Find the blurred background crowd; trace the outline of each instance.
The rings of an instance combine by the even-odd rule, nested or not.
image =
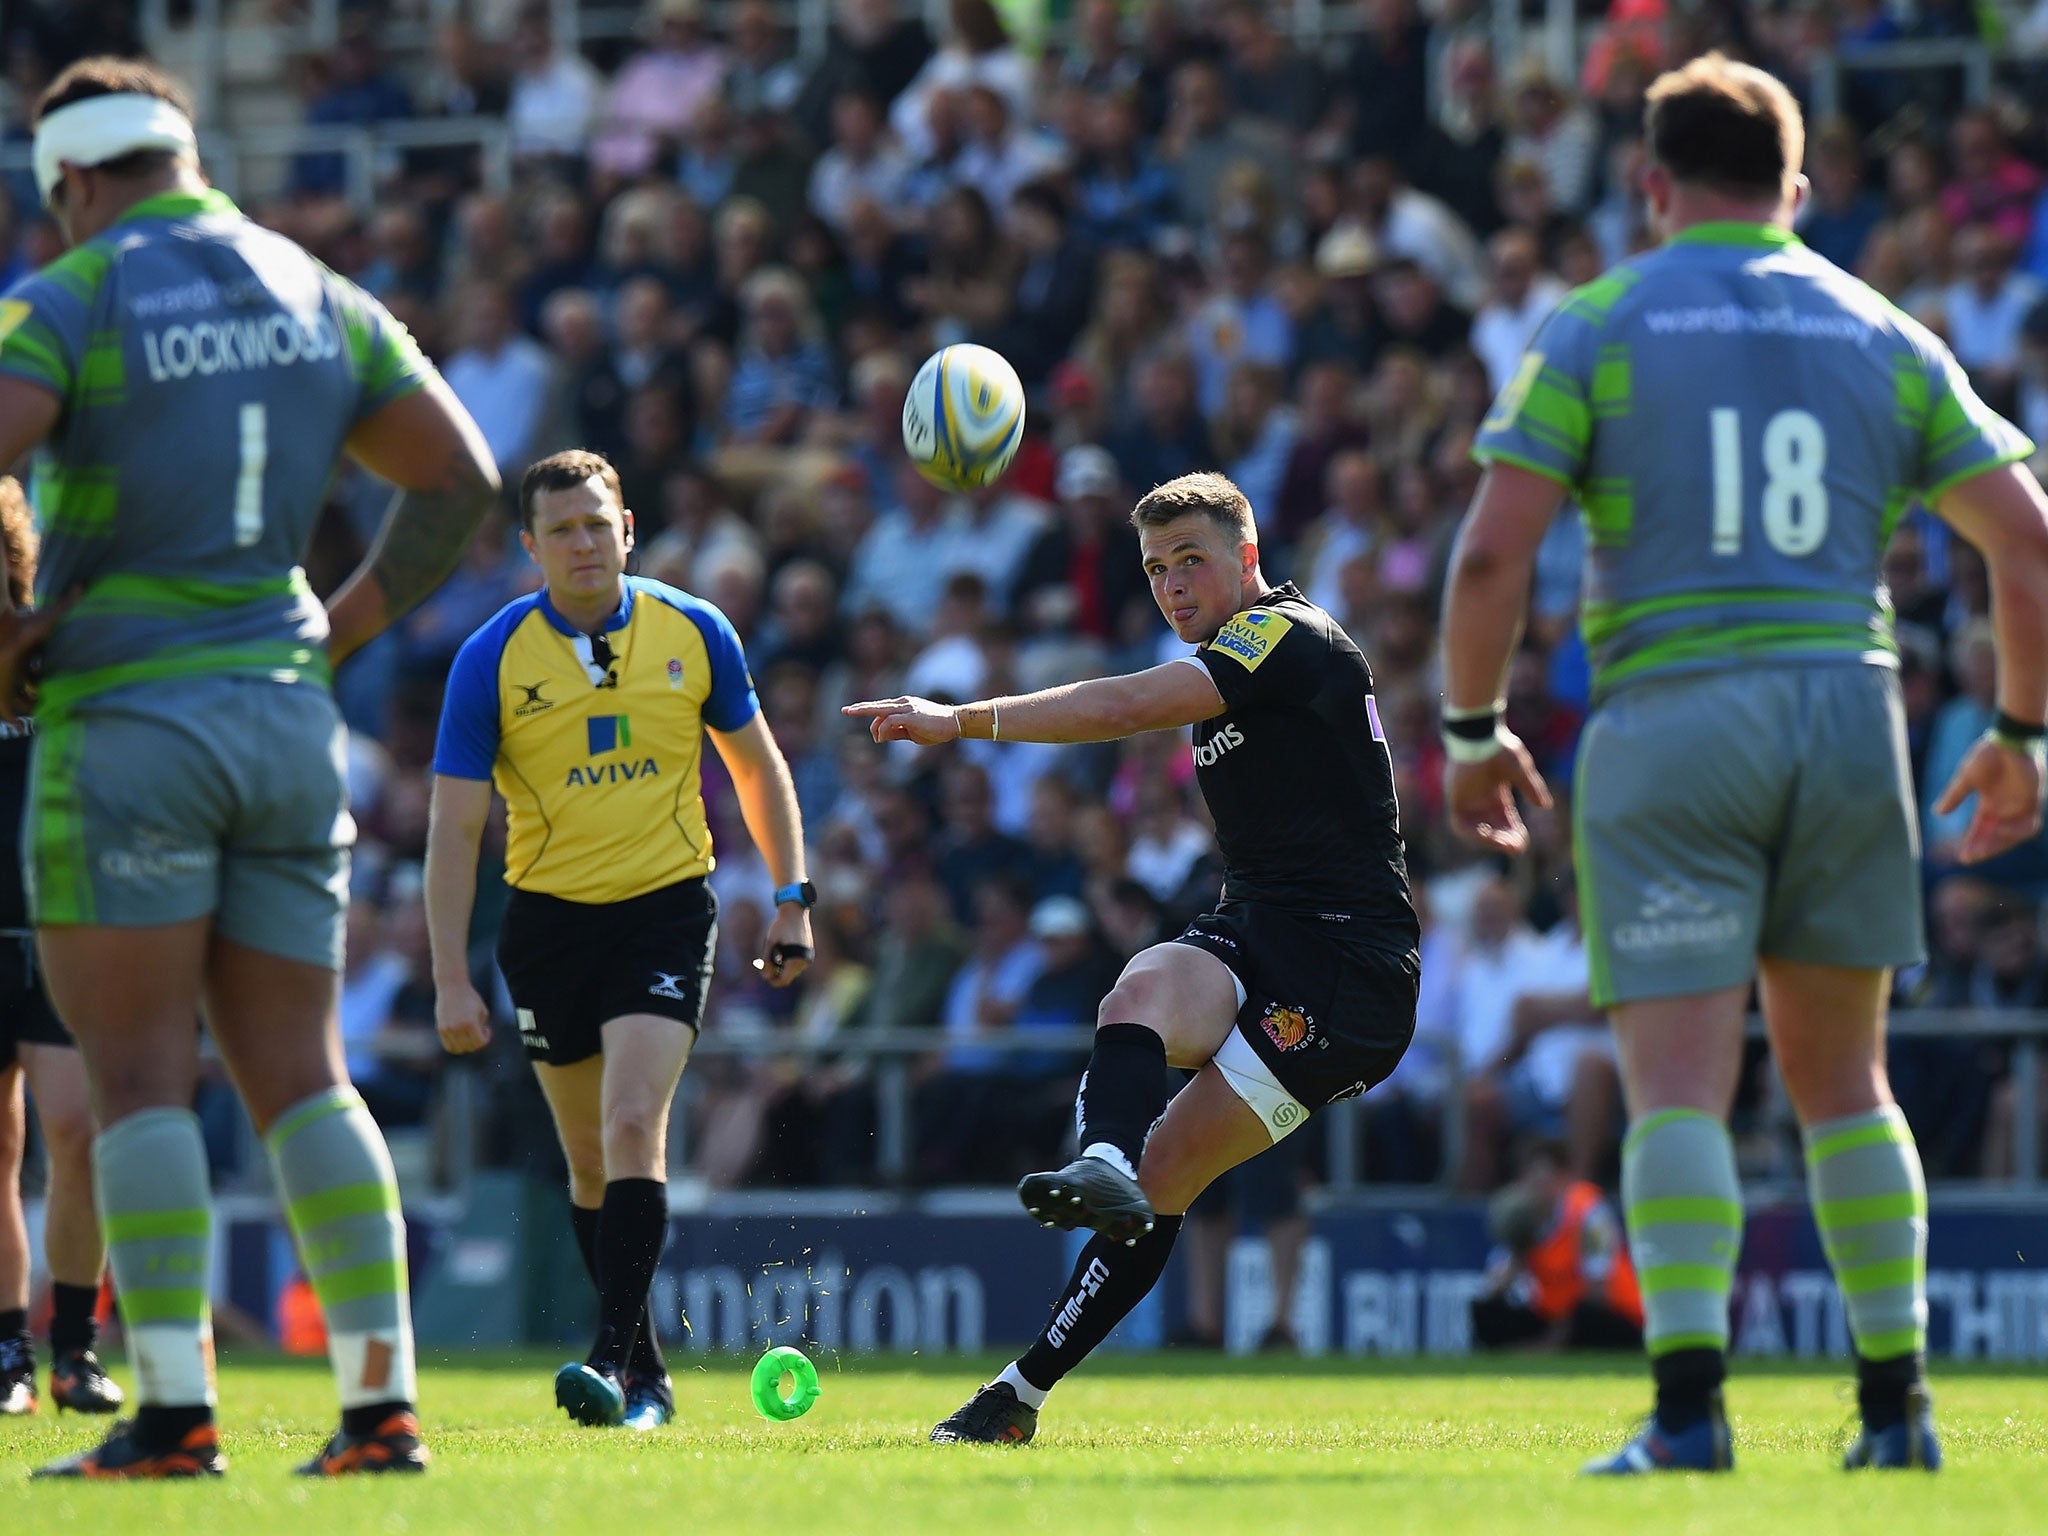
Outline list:
[[[761,1],[652,0],[631,35],[564,42],[559,4],[345,5],[334,44],[291,61],[306,125],[492,119],[507,126],[508,179],[454,139],[381,155],[368,201],[339,151],[305,148],[246,207],[379,295],[410,327],[481,424],[510,485],[532,458],[575,444],[613,457],[638,524],[637,569],[715,601],[743,635],[766,713],[794,770],[819,887],[818,961],[799,989],[771,992],[751,972],[771,888],[714,758],[705,767],[724,915],[707,1038],[758,1038],[768,1050],[692,1065],[681,1159],[709,1187],[863,1184],[878,1178],[875,1068],[845,1048],[860,1032],[940,1025],[946,1044],[912,1062],[908,1183],[1000,1182],[1045,1162],[1070,1134],[1075,1053],[989,1048],[1037,1027],[1085,1024],[1122,961],[1214,901],[1221,872],[1182,734],[1083,749],[980,742],[941,752],[875,748],[837,707],[903,691],[959,701],[1150,664],[1180,651],[1150,602],[1124,512],[1137,493],[1189,469],[1224,468],[1258,509],[1265,569],[1339,616],[1374,666],[1425,923],[1423,995],[1414,1049],[1346,1131],[1364,1179],[1495,1189],[1517,1135],[1560,1138],[1576,1174],[1611,1178],[1621,1116],[1610,1046],[1587,1002],[1565,812],[1535,818],[1536,856],[1505,870],[1450,844],[1441,823],[1434,627],[1448,546],[1473,490],[1472,433],[1551,305],[1650,241],[1639,185],[1643,88],[1666,65],[1714,47],[1768,66],[1814,106],[1819,59],[1844,61],[1810,130],[1805,239],[1947,337],[1987,398],[2048,440],[2048,69],[2048,0],[2030,14],[1956,0],[1580,5],[1577,68],[1500,55],[1496,11],[1476,0],[1363,0],[1318,48],[1297,43],[1282,4],[837,0],[818,48],[800,57],[788,12]],[[481,1073],[485,1160],[541,1168],[556,1154],[509,1028],[480,1064],[450,1065],[435,1048],[420,882],[434,725],[449,659],[474,626],[536,581],[508,515],[487,527],[448,586],[341,675],[360,828],[343,1013],[353,1069],[386,1126],[431,1128],[450,1073]],[[1982,561],[1916,509],[1886,555],[1919,788],[1928,800],[1993,713],[1993,656]],[[2048,843],[1963,875],[1952,864],[1961,819],[1925,813],[1932,962],[1898,980],[1903,1005],[2028,1010],[2048,1002]],[[905,384],[932,348],[969,339],[1004,351],[1030,388],[1030,436],[1007,478],[972,497],[940,493],[905,463],[898,428]],[[2004,1043],[1961,1036],[1897,1041],[1894,1075],[1934,1177],[2009,1174],[2016,1102]],[[1576,621],[1582,534],[1565,516],[1546,543],[1508,712],[1553,785],[1568,786],[1588,685]],[[77,53],[139,43],[124,4],[15,0],[4,39],[12,143],[42,82]],[[358,560],[386,502],[381,486],[341,479],[308,566],[325,592]],[[31,270],[58,248],[18,167],[0,204],[0,280]],[[1988,94],[1952,67],[1856,70],[1858,51],[1961,38],[1998,51]],[[1750,1172],[1794,1166],[1760,1049],[1738,1122]],[[503,885],[485,879],[474,961],[504,1009],[489,957]],[[1283,1143],[1283,1185],[1322,1177],[1328,1137]],[[429,49],[386,51],[393,21],[428,24]],[[240,1155],[224,1110],[217,1157]]]

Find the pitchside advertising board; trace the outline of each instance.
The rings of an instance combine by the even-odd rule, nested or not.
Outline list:
[[[1024,1344],[1041,1328],[1082,1244],[1078,1235],[1045,1233],[1020,1216],[882,1215],[820,1217],[691,1215],[674,1220],[653,1300],[670,1347],[685,1352],[747,1352],[798,1341],[849,1353],[1000,1349]],[[1330,1212],[1317,1216],[1289,1305],[1294,1333],[1306,1352],[1376,1356],[1458,1355],[1471,1351],[1468,1304],[1479,1286],[1488,1244],[1476,1209]],[[442,1345],[572,1341],[588,1323],[588,1287],[566,1238],[566,1218],[536,1201],[514,1220],[478,1226],[475,1203],[461,1224],[413,1223],[415,1288],[421,1340]],[[2048,1361],[2048,1211],[1946,1206],[1932,1216],[1930,1243],[1931,1352],[1938,1358]],[[1731,1308],[1738,1356],[1808,1358],[1849,1354],[1845,1321],[1811,1220],[1802,1206],[1751,1209]],[[271,1223],[240,1223],[229,1232],[228,1270],[233,1300],[261,1317],[292,1268],[289,1239]],[[1269,1327],[1275,1305],[1264,1245],[1240,1239],[1229,1256],[1228,1345],[1249,1351]],[[1111,1348],[1157,1348],[1180,1315],[1182,1280],[1178,1257],[1157,1292],[1112,1337]]]

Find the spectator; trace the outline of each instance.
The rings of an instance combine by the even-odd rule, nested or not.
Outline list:
[[[611,360],[602,311],[594,295],[583,289],[561,289],[554,293],[542,310],[541,333],[556,365],[542,441],[552,449],[579,446],[601,453],[615,463],[624,457],[622,425],[626,388]]]
[[[1238,111],[1297,134],[1312,128],[1322,116],[1325,92],[1322,71],[1313,59],[1301,53],[1277,30],[1267,10],[1254,0],[1232,0],[1221,13],[1221,33],[1227,53],[1226,81],[1231,99]]]
[[[837,401],[831,363],[818,338],[816,319],[800,282],[785,269],[769,269],[750,277],[743,295],[747,318],[740,353],[727,398],[725,418],[728,441],[737,444],[789,445],[798,438],[814,413],[830,409]]]
[[[1865,185],[1863,146],[1852,125],[1838,120],[1824,125],[1813,137],[1809,157],[1812,192],[1800,214],[1797,228],[1807,246],[1845,270],[1856,271],[1869,238],[1885,215],[1882,199]]]
[[[368,127],[413,116],[413,104],[407,89],[386,66],[369,19],[357,12],[346,21],[340,37],[325,59],[325,86],[308,106],[305,121],[309,127]],[[336,196],[348,191],[346,158],[338,152],[301,154],[295,163],[293,189],[303,196]]]
[[[1028,879],[1035,860],[1028,845],[997,830],[993,818],[994,801],[988,771],[976,762],[962,761],[950,764],[942,779],[943,821],[936,872],[951,901],[956,919],[969,922],[975,910],[977,884],[987,878]]]
[[[1077,169],[1078,204],[1077,223],[1085,237],[1103,247],[1151,248],[1179,211],[1175,175],[1156,160],[1141,139],[1139,109],[1135,97],[1125,91],[1095,97],[1090,108],[1088,146]]]
[[[1197,408],[1195,370],[1185,353],[1165,351],[1146,359],[1136,370],[1136,418],[1131,426],[1115,434],[1108,446],[1117,463],[1123,483],[1139,493],[1214,461],[1205,425]]]
[[[1542,172],[1553,206],[1569,214],[1582,214],[1591,207],[1598,164],[1598,129],[1592,115],[1553,79],[1542,63],[1531,61],[1518,72],[1512,98],[1512,130],[1504,151],[1509,160],[1533,162]]]
[[[588,219],[580,198],[565,193],[548,196],[535,205],[532,216],[532,247],[535,257],[522,285],[519,302],[519,318],[522,329],[534,334],[539,331],[543,306],[555,290],[590,286],[596,277],[590,253]]]
[[[994,209],[1007,209],[1019,187],[1060,170],[1059,154],[1036,138],[1020,130],[1005,93],[991,85],[978,83],[965,89],[960,96],[962,140],[958,155],[951,161],[951,174],[959,184],[977,188]]]
[[[1264,234],[1245,228],[1225,235],[1221,246],[1220,285],[1187,322],[1186,342],[1197,371],[1199,408],[1206,419],[1222,413],[1230,371],[1244,362],[1280,369],[1289,364],[1293,342],[1292,323],[1269,287],[1270,252]]]
[[[1291,195],[1295,170],[1283,134],[1267,123],[1233,112],[1222,73],[1214,63],[1196,59],[1179,67],[1174,78],[1172,114],[1158,146],[1161,159],[1173,169],[1177,179],[1177,200],[1181,219],[1197,230],[1206,230],[1216,213],[1218,193],[1226,173],[1240,162],[1249,162],[1284,201]]]
[[[785,663],[799,665],[815,678],[823,676],[844,654],[842,634],[838,624],[835,582],[829,569],[815,559],[797,558],[782,566],[771,580],[771,610],[756,643],[760,669],[765,673]],[[807,812],[806,825],[815,820]]]
[[[957,1042],[925,1064],[916,1102],[920,1179],[932,1183],[995,1178],[1011,1154],[1007,1111],[1013,1107],[1007,1054],[974,1044],[988,1036],[1008,1032],[1044,966],[1043,954],[1029,932],[1029,889],[1016,880],[990,874],[973,887],[974,942],[970,954],[948,988],[940,1019],[949,1041]]]
[[[1299,583],[1311,601],[1333,613],[1344,612],[1343,575],[1354,562],[1371,560],[1379,545],[1386,508],[1383,471],[1374,456],[1366,449],[1345,449],[1328,460],[1326,510],[1305,532],[1294,563],[1300,574]]]
[[[1954,176],[1940,192],[1940,206],[1950,225],[1959,230],[1974,224],[1989,225],[2010,249],[2017,250],[2027,241],[2033,227],[2035,206],[2045,184],[2042,172],[2011,151],[1995,113],[1975,108],[1957,115],[1949,133]]]
[[[845,232],[849,224],[852,204],[863,198],[884,209],[901,201],[911,168],[909,159],[885,130],[881,105],[869,90],[850,86],[835,99],[832,109],[832,143],[812,168],[807,205],[837,231]]]
[[[931,623],[947,577],[974,562],[966,531],[967,513],[904,460],[897,471],[898,509],[879,516],[855,549],[842,607],[853,616],[875,607],[891,615],[897,627],[910,635],[922,635]]]
[[[1411,0],[1370,0],[1366,27],[1352,46],[1333,94],[1332,128],[1343,133],[1353,157],[1416,154],[1422,141],[1417,129],[1429,118],[1429,29]]]
[[[1066,199],[1056,183],[1036,180],[1021,187],[1011,201],[1009,233],[1020,260],[1011,310],[1000,328],[989,337],[989,343],[1011,361],[1028,390],[1037,391],[1068,352],[1087,321],[1095,287],[1094,255],[1070,232]]]
[[[511,292],[501,283],[475,282],[463,300],[463,346],[442,369],[445,380],[476,421],[494,455],[501,477],[513,481],[530,461],[550,389],[551,364],[547,353],[532,339],[517,330]]]
[[[650,0],[643,14],[643,30],[652,36],[648,46],[627,60],[612,82],[601,126],[591,150],[592,168],[602,175],[625,181],[648,173],[666,146],[677,143],[688,131],[706,102],[719,91],[728,63],[725,53],[711,41],[704,27],[702,0]]]
[[[1374,252],[1383,260],[1409,260],[1434,279],[1438,287],[1462,307],[1474,307],[1483,299],[1487,280],[1485,257],[1473,234],[1442,200],[1406,183],[1392,157],[1376,156],[1355,164],[1348,179],[1347,223],[1355,225],[1372,238]]]
[[[2016,384],[2022,332],[2027,316],[2043,299],[2043,289],[2032,278],[2014,269],[2014,249],[2004,235],[1990,223],[1965,226],[1956,237],[1956,256],[1959,278],[1941,298],[1950,346],[1981,391],[2001,400],[2009,397]]]
[[[1212,437],[1228,477],[1239,486],[1258,515],[1269,517],[1275,512],[1297,436],[1296,412],[1282,397],[1282,370],[1247,361],[1236,366],[1229,375],[1223,409],[1212,425]]]
[[[977,187],[962,185],[945,194],[933,211],[928,276],[910,279],[905,285],[905,298],[928,320],[934,343],[942,346],[965,340],[976,330],[988,330],[1000,324],[1008,313],[1014,288],[1014,257],[1000,238],[988,200]]]
[[[581,161],[599,112],[603,80],[594,67],[578,53],[560,50],[554,41],[548,7],[542,3],[523,9],[514,28],[512,46],[514,65],[507,117],[514,155],[531,160]]]
[[[741,0],[730,15],[730,49],[722,85],[726,98],[740,114],[763,110],[781,115],[791,113],[806,84],[802,70],[788,52],[771,6],[764,0]]]
[[[419,209],[404,202],[379,206],[370,223],[372,258],[357,275],[358,282],[388,304],[395,296],[406,296],[428,305],[434,302],[440,291],[439,261],[424,217]]]
[[[937,142],[929,115],[934,98],[965,92],[972,86],[987,86],[999,94],[1011,120],[1029,119],[1032,102],[1032,75],[1030,62],[1014,48],[991,0],[949,0],[950,35],[944,45],[928,59],[913,81],[893,100],[889,119],[898,139],[915,155],[928,155]]]
[[[1567,1349],[1637,1350],[1641,1347],[1643,1318],[1641,1294],[1619,1219],[1595,1183],[1572,1176],[1561,1145],[1540,1139],[1523,1152],[1518,1177],[1489,1203],[1488,1227],[1497,1249],[1489,1259],[1484,1292],[1472,1302],[1472,1334],[1482,1349],[1514,1348],[1552,1352]]]
[[[1495,236],[1489,247],[1493,277],[1492,292],[1473,320],[1470,345],[1484,363],[1491,391],[1503,390],[1520,365],[1521,359],[1542,322],[1567,293],[1562,283],[1541,269],[1539,252],[1534,239],[1526,230],[1510,229]]]

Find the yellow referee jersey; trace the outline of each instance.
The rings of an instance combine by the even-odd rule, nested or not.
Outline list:
[[[733,732],[752,720],[759,707],[738,636],[717,607],[660,582],[626,576],[620,605],[594,638],[567,625],[543,592],[511,602],[466,641],[451,668],[438,735],[434,771],[453,777],[492,781],[509,806],[507,881],[516,888],[590,904],[618,902],[710,871],[715,864],[701,792],[700,767],[705,728]]]

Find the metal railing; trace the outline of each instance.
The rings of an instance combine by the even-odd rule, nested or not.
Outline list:
[[[1813,63],[1810,119],[1816,122],[1826,121],[1841,112],[1844,76],[1860,74],[1903,74],[1941,68],[1960,70],[1966,102],[1975,105],[1985,102],[1991,93],[1994,54],[1981,41],[1970,39],[1941,39],[1898,42],[1820,55]]]
[[[483,185],[496,192],[509,192],[513,176],[508,125],[494,117],[412,119],[377,125],[308,125],[200,134],[200,153],[211,181],[229,196],[240,199],[274,195],[290,185],[293,162],[301,155],[339,155],[344,163],[344,192],[351,204],[365,212],[374,206],[379,182],[407,152],[426,149],[476,147]],[[32,147],[25,142],[0,143],[0,172],[11,176],[32,169]]]

